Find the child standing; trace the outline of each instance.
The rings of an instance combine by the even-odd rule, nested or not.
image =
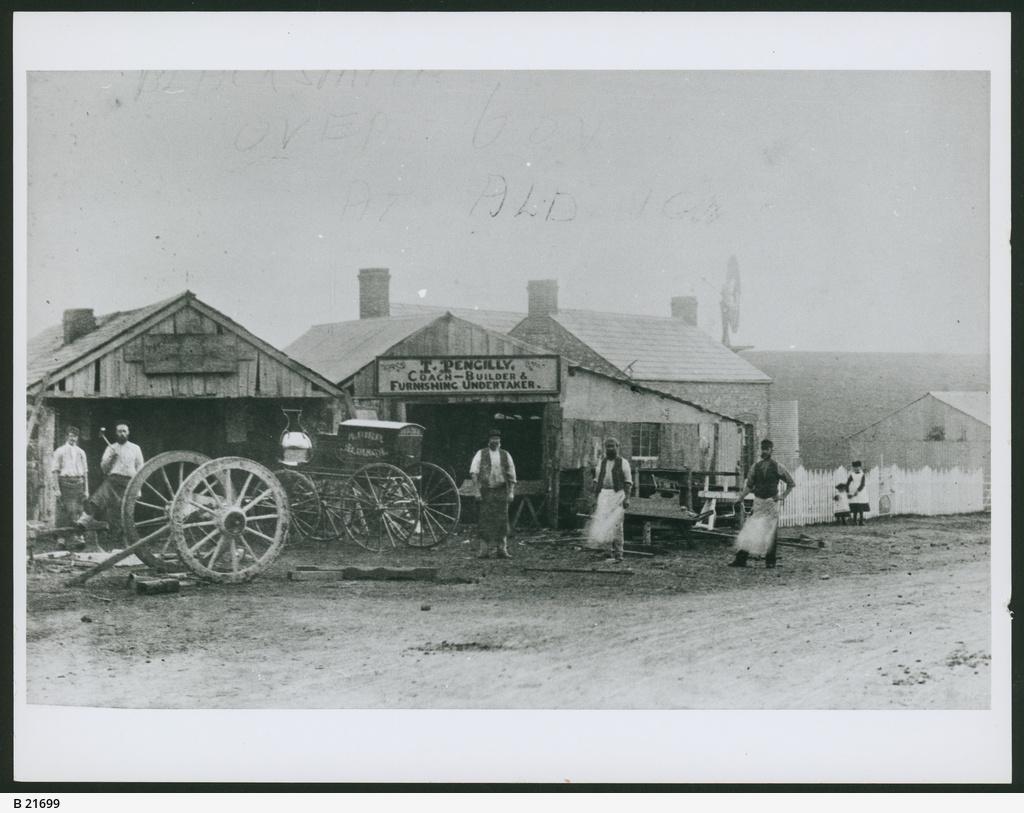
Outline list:
[[[833,498],[834,502],[834,514],[836,524],[846,525],[846,521],[850,514],[850,509],[848,497],[848,492],[846,483],[840,483],[835,486],[836,493]]]
[[[864,522],[864,514],[870,510],[870,503],[868,494],[866,474],[860,460],[856,460],[851,463],[852,471],[846,483],[852,524],[862,526]]]

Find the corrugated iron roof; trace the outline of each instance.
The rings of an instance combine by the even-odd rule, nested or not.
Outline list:
[[[341,383],[399,343],[442,318],[454,318],[466,323],[472,320],[459,317],[451,311],[444,311],[439,314],[432,312],[417,316],[405,317],[394,316],[315,325],[285,349],[289,355],[334,382]],[[527,354],[544,354],[550,351],[499,331],[493,331],[478,323],[473,323],[476,327],[485,329]]]
[[[581,310],[560,310],[549,315],[599,354],[635,380],[656,381],[729,382],[771,382],[770,377],[696,327],[688,325],[678,318],[609,313]]]
[[[27,385],[32,386],[51,373],[114,340],[125,331],[166,307],[189,295],[184,293],[138,309],[116,312],[96,317],[97,328],[69,343],[64,345],[62,324],[51,326],[27,341]]]
[[[981,422],[990,426],[990,397],[988,392],[982,391],[930,391],[930,395]]]
[[[507,333],[526,317],[526,313],[470,308],[453,308],[421,304],[399,303],[391,303],[390,308],[392,317],[401,318],[431,314],[438,316],[447,313],[490,330],[502,333]]]
[[[392,347],[439,318],[435,313],[404,318],[390,317],[353,320],[344,322],[315,325],[284,349],[287,354],[334,382],[344,381]]]

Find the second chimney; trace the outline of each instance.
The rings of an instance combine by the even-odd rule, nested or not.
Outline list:
[[[558,280],[546,279],[548,280],[534,280],[528,281],[528,315],[532,317],[537,316],[546,316],[558,312]]]
[[[694,296],[677,296],[671,298],[671,309],[672,317],[680,319],[690,326],[697,327],[698,305],[698,299]]]
[[[64,311],[62,323],[64,344],[68,344],[96,329],[96,323],[93,309],[69,309]]]
[[[360,308],[359,319],[390,317],[389,283],[390,279],[389,268],[364,268],[359,270]]]

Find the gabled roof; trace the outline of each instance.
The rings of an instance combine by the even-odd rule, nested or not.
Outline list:
[[[848,436],[854,437],[927,398],[931,397],[985,424],[990,426],[989,405],[989,393],[982,391],[930,391],[906,404]]]
[[[397,318],[430,315],[439,316],[449,312],[456,317],[496,332],[507,333],[525,318],[528,314],[509,311],[489,310],[474,308],[452,308],[423,304],[391,303],[390,308],[391,316]]]
[[[678,318],[608,313],[584,310],[559,310],[549,316],[633,380],[660,381],[769,383],[771,378],[729,349],[696,327],[688,325]]]
[[[287,353],[335,383],[344,381],[392,347],[440,318],[434,314],[402,318],[388,317],[314,325],[285,349]]]
[[[928,394],[990,427],[990,398],[988,392],[980,391],[932,391]]]
[[[341,392],[333,383],[253,334],[238,323],[200,300],[189,290],[178,295],[138,309],[113,313],[96,317],[97,328],[67,344],[63,344],[63,325],[58,325],[45,329],[27,342],[27,385],[30,390],[37,387],[48,374],[53,379],[67,375],[88,358],[106,354],[133,339],[153,325],[182,309],[191,307],[213,320],[222,324],[267,355],[309,380],[318,388],[331,395],[342,396]]]
[[[86,355],[117,339],[122,333],[164,309],[169,308],[187,295],[181,294],[138,309],[116,312],[96,317],[97,328],[65,345],[63,341],[63,326],[59,324],[49,327],[27,341],[27,385],[31,386],[42,380],[45,375],[54,373],[81,357]]]
[[[450,312],[445,311],[439,314],[432,313],[402,318],[394,316],[315,325],[286,348],[286,352],[332,381],[343,382],[395,346],[441,319],[452,319],[484,330],[527,354],[543,354],[547,351],[511,336],[455,316]]]

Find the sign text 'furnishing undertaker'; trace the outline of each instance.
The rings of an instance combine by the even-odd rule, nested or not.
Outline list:
[[[559,392],[559,357],[553,356],[458,356],[383,358],[377,358],[377,392],[381,395],[533,394],[551,394]]]

